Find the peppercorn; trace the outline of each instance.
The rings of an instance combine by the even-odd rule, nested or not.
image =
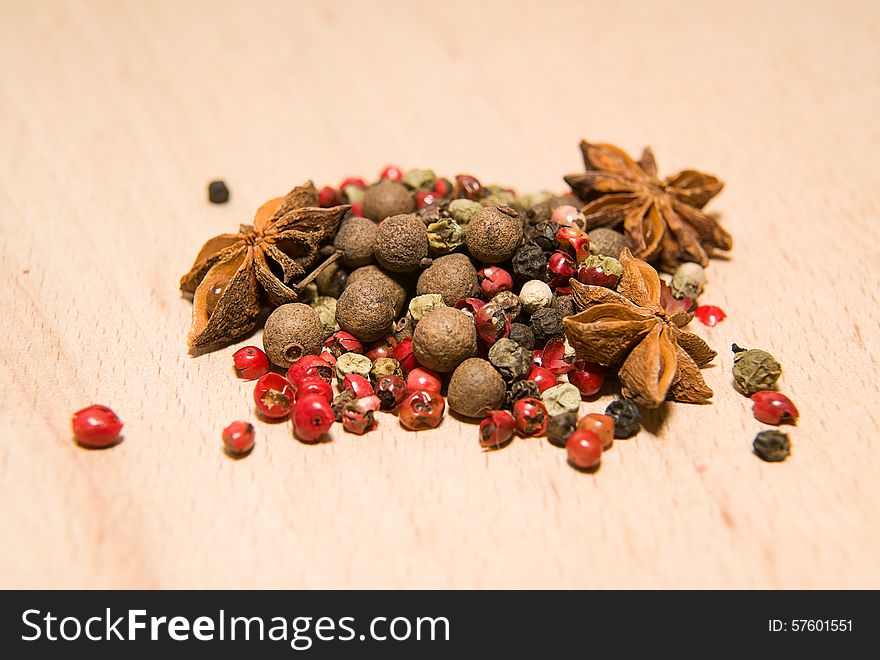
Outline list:
[[[546,190],[539,191],[525,194],[519,197],[519,202],[524,208],[529,209],[554,197],[554,193]]]
[[[451,372],[464,361],[475,356],[477,352],[476,331],[473,322],[461,311],[451,307],[439,307],[426,314],[416,326],[412,343],[413,352],[420,365],[439,372]]]
[[[316,277],[314,282],[320,295],[325,295],[337,298],[340,296],[345,287],[348,276],[348,272],[337,262],[332,262],[323,268]]]
[[[445,411],[446,403],[441,395],[427,391],[418,391],[407,394],[401,402],[398,417],[400,423],[406,429],[416,431],[435,428],[441,423]]]
[[[82,446],[94,449],[111,447],[117,443],[124,424],[111,408],[101,405],[91,405],[73,414],[71,422],[73,432],[77,442]]]
[[[338,302],[336,298],[325,296],[318,296],[310,305],[317,313],[321,321],[323,333],[322,340],[333,335],[339,328],[336,319],[336,310]]]
[[[569,438],[566,444],[567,456],[569,464],[576,469],[586,471],[592,471],[600,465],[602,452],[601,440],[597,434],[588,430],[576,430]]]
[[[559,311],[563,317],[575,314],[575,306],[573,297],[570,295],[554,295],[550,307]]]
[[[407,395],[408,391],[405,382],[400,376],[392,374],[383,376],[376,381],[375,390],[375,395],[380,399],[380,409],[387,412],[395,410],[401,403]]]
[[[515,427],[517,432],[524,437],[540,436],[546,434],[549,416],[545,407],[541,400],[534,398],[524,398],[517,401],[514,405],[512,410],[515,423]]]
[[[414,331],[415,322],[409,314],[408,314],[394,322],[392,329],[393,338],[398,344],[408,338],[411,339]]]
[[[614,425],[614,437],[620,439],[630,438],[639,431],[641,422],[641,414],[638,406],[634,403],[625,399],[621,399],[611,402],[606,409],[605,414],[612,418]]]
[[[515,319],[519,317],[522,311],[522,306],[520,297],[511,291],[502,291],[494,296],[490,302],[498,309],[502,310],[508,320],[512,322]]]
[[[480,261],[489,264],[502,262],[511,258],[522,240],[523,232],[522,225],[516,213],[511,207],[485,207],[476,213],[468,224],[466,231],[466,243],[471,255]]]
[[[366,189],[362,205],[363,214],[371,220],[380,221],[393,216],[411,213],[415,208],[415,202],[412,193],[402,184],[388,180],[384,180],[371,186]]]
[[[466,255],[458,253],[436,258],[430,267],[423,271],[418,280],[416,291],[418,295],[431,294],[440,294],[445,304],[452,307],[459,299],[476,296],[479,291],[479,286],[477,272],[470,260]]]
[[[572,412],[564,412],[550,417],[547,427],[546,436],[549,442],[556,446],[564,448],[568,439],[577,428],[578,421],[576,413]]]
[[[208,192],[209,202],[216,204],[223,204],[228,202],[230,196],[228,188],[224,181],[220,180],[214,180],[209,183]]]
[[[475,214],[483,208],[481,204],[467,199],[456,199],[449,203],[447,210],[451,217],[460,225],[465,225],[469,223]]]
[[[607,449],[613,443],[615,426],[612,418],[607,415],[595,413],[591,413],[580,419],[576,427],[580,430],[589,430],[597,434],[600,438],[603,449]]]
[[[383,270],[374,264],[356,269],[348,275],[346,286],[352,286],[364,280],[369,280],[372,284],[369,286],[385,288],[391,297],[394,305],[395,316],[399,315],[403,309],[407,299],[407,290],[400,276],[395,276]]]
[[[621,252],[624,247],[632,247],[631,241],[622,233],[606,227],[598,227],[588,232],[590,243],[590,250],[591,254],[597,255],[601,254],[618,260]]]
[[[573,206],[577,208],[581,206],[581,201],[573,195],[569,194],[563,195],[554,195],[543,201],[533,205],[530,210],[530,214],[534,222],[549,221],[552,217],[553,212],[560,206]]]
[[[674,297],[679,299],[688,298],[693,302],[701,295],[705,281],[705,270],[700,264],[692,262],[684,262],[677,269],[674,274],[670,285],[670,289]]]
[[[439,220],[429,223],[426,229],[429,245],[429,249],[432,253],[441,255],[451,253],[463,245],[465,241],[465,230],[456,222],[450,218],[440,218]]]
[[[512,258],[512,266],[513,274],[518,281],[522,282],[530,280],[538,280],[544,277],[548,263],[547,256],[540,248],[534,245],[527,244],[518,248]]]
[[[434,187],[437,178],[435,172],[429,169],[413,168],[404,173],[402,179],[402,183],[412,190],[431,191]]]
[[[345,410],[348,404],[356,400],[357,398],[356,394],[350,389],[344,389],[332,400],[331,407],[336,422],[342,422]]]
[[[553,293],[549,285],[538,279],[534,279],[526,282],[522,287],[520,291],[520,298],[524,310],[529,314],[535,314],[539,309],[550,307],[553,301]]]
[[[369,376],[373,383],[377,382],[382,378],[386,376],[395,375],[403,378],[403,373],[400,364],[396,359],[389,357],[380,357],[375,360],[371,368]]]
[[[466,417],[477,418],[484,417],[489,411],[497,409],[503,403],[506,391],[504,380],[491,364],[485,360],[475,357],[466,360],[459,365],[453,373],[448,386],[448,403],[451,410]]]
[[[623,274],[623,269],[619,261],[615,258],[603,255],[590,255],[583,261],[579,263],[577,271],[577,278],[580,282],[588,285],[601,286],[611,289],[616,289],[618,283]]]
[[[570,412],[576,413],[579,409],[581,400],[581,395],[579,389],[570,383],[561,383],[542,391],[541,398],[550,416]]]
[[[532,316],[530,325],[535,337],[537,344],[541,345],[551,338],[563,336],[562,314],[558,310],[546,307],[536,311]]]
[[[750,396],[760,391],[774,389],[775,385],[781,374],[781,365],[772,355],[765,351],[758,349],[747,350],[733,344],[732,349],[734,353],[734,363],[732,371],[736,389],[746,396]]]
[[[270,362],[264,351],[254,346],[248,346],[240,349],[233,354],[233,361],[239,376],[247,380],[255,380],[259,378],[270,371]]]
[[[480,199],[480,203],[484,206],[503,206],[514,207],[516,203],[516,195],[509,190],[503,189],[497,189],[490,192],[490,194]],[[498,188],[494,186],[489,186],[487,190],[491,188]]]
[[[502,377],[509,381],[517,381],[526,377],[532,368],[533,351],[525,349],[515,342],[507,338],[501,338],[490,349],[488,353],[489,362],[498,370]]]
[[[515,423],[513,417],[509,412],[501,410],[489,411],[488,416],[481,421],[479,431],[479,438],[480,446],[485,448],[496,449],[501,448],[512,440],[515,432]]]
[[[427,314],[435,309],[446,306],[441,295],[432,293],[433,294],[425,294],[411,298],[408,308],[408,315],[412,320],[415,326]]]
[[[399,214],[387,218],[380,224],[374,248],[376,258],[383,267],[390,271],[399,273],[410,272],[418,269],[427,258],[428,252],[428,240],[425,226],[415,214]]]
[[[361,187],[360,185],[347,185],[341,189],[345,203],[349,204],[353,206],[358,205],[362,207],[365,194],[365,187]]]
[[[366,278],[346,287],[336,306],[336,321],[341,329],[345,330],[364,342],[374,341],[386,336],[390,332],[395,316],[394,305],[388,289],[376,285]]]
[[[506,393],[503,407],[506,409],[512,409],[513,405],[520,399],[525,398],[536,398],[540,399],[541,392],[537,383],[530,379],[524,379],[512,383]]]
[[[374,246],[378,232],[378,227],[373,221],[366,218],[356,217],[349,217],[341,223],[333,243],[336,250],[342,252],[342,259],[346,266],[354,268],[366,265],[373,261]]]
[[[540,248],[546,255],[558,249],[558,243],[556,239],[556,234],[560,226],[554,222],[544,221],[530,226],[527,235],[528,243]]]
[[[281,367],[288,368],[303,355],[316,355],[321,351],[324,334],[320,316],[313,308],[301,303],[290,303],[277,307],[266,320],[263,338],[264,350],[272,362]]]
[[[782,432],[774,430],[766,430],[758,433],[753,442],[753,447],[755,454],[759,456],[762,460],[769,462],[779,462],[784,460],[789,456],[791,445],[788,435]]]
[[[369,379],[372,367],[372,361],[364,355],[352,352],[348,352],[340,356],[337,359],[335,370],[338,384],[341,388],[346,375],[352,374],[356,374]]]
[[[526,350],[533,351],[535,344],[535,337],[529,326],[521,323],[511,323],[510,332],[508,338],[518,344]]]
[[[253,425],[247,422],[239,421],[234,421],[223,430],[222,437],[224,448],[227,454],[232,457],[242,457],[247,455],[253,449],[254,445],[255,430]]]

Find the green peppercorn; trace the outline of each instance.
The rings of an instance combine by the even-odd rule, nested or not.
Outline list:
[[[580,391],[577,387],[570,383],[561,383],[557,385],[549,388],[542,393],[541,398],[549,415],[553,416],[568,412],[576,413],[579,409],[581,401]]]
[[[768,352],[758,349],[744,349],[733,343],[732,349],[734,353],[734,363],[732,371],[736,389],[746,396],[750,396],[760,391],[774,389],[782,370],[778,361]]]
[[[774,430],[767,430],[757,434],[753,442],[753,447],[755,454],[759,456],[762,460],[769,462],[779,462],[785,460],[790,453],[791,444],[788,435],[782,432]]]
[[[453,220],[460,225],[464,225],[470,222],[474,215],[483,208],[481,204],[467,199],[456,199],[449,203],[447,210]]]
[[[432,190],[436,182],[436,174],[430,169],[413,168],[405,172],[402,179],[402,183],[413,190],[420,191],[428,191]]]
[[[369,377],[374,384],[381,378],[387,376],[395,375],[402,378],[403,374],[400,364],[396,359],[389,357],[379,357],[374,361],[370,371]]]
[[[413,297],[409,304],[409,314],[415,324],[416,324],[426,315],[431,311],[437,308],[446,306],[442,294],[424,294]]]
[[[531,371],[534,352],[525,348],[508,338],[501,338],[489,350],[488,355],[489,361],[507,381],[516,381],[525,378]]]
[[[341,387],[345,376],[349,374],[357,374],[369,379],[372,366],[372,361],[364,355],[352,352],[348,352],[338,356],[336,364],[336,374],[339,386]]]
[[[497,189],[486,196],[481,199],[480,202],[483,206],[503,206],[516,207],[517,199],[513,193],[506,189]]]
[[[450,253],[462,246],[465,240],[465,234],[464,230],[456,221],[451,218],[442,218],[437,221],[431,223],[427,225],[427,233],[430,252],[441,255]]]
[[[336,321],[337,299],[329,296],[318,296],[310,305],[317,313],[321,321],[324,337],[325,339],[339,330],[339,326]]]

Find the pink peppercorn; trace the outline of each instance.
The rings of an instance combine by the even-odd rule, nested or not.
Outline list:
[[[323,344],[326,349],[336,357],[347,352],[363,353],[363,344],[353,334],[341,330],[336,332],[325,340]]]
[[[596,395],[601,389],[604,383],[604,369],[598,364],[582,361],[574,363],[574,369],[568,373],[568,378],[569,382],[577,387],[581,394],[584,398]]]
[[[345,376],[342,383],[342,390],[350,390],[356,399],[374,395],[374,389],[369,379],[359,374],[350,373]]]
[[[318,197],[318,206],[324,208],[331,207],[339,205],[341,200],[339,192],[335,189],[329,186],[324,186],[320,191]]]
[[[581,469],[591,469],[597,467],[601,461],[602,449],[602,442],[599,436],[595,432],[581,429],[571,434],[566,443],[566,447],[569,463],[574,467]]]
[[[110,408],[102,405],[91,405],[75,413],[72,418],[72,430],[79,444],[85,447],[94,448],[105,448],[114,445],[118,440],[124,424]]]
[[[777,425],[787,423],[796,424],[799,413],[793,402],[787,396],[775,391],[765,390],[755,393],[750,397],[753,402],[753,413],[756,419],[764,424]]]
[[[513,407],[513,414],[516,431],[521,435],[525,437],[545,435],[548,422],[548,415],[543,402],[538,399],[531,397],[527,397],[518,400]]]
[[[398,415],[401,425],[410,430],[424,430],[437,427],[442,420],[445,410],[445,400],[438,394],[425,391],[416,391],[407,395],[401,403]]]
[[[240,349],[233,354],[233,362],[240,376],[246,380],[256,380],[270,371],[270,361],[264,351],[255,346],[247,346]]]
[[[223,430],[222,437],[225,451],[232,456],[243,456],[249,453],[254,447],[255,429],[253,425],[247,422],[237,421],[232,423]]]
[[[438,373],[422,367],[418,367],[411,370],[407,376],[406,381],[407,390],[411,392],[423,390],[435,393],[440,393],[442,383]]]
[[[401,168],[395,165],[389,165],[384,168],[380,174],[380,179],[400,182],[403,177],[403,172]]]
[[[297,386],[295,395],[296,401],[306,396],[315,395],[325,398],[328,402],[332,402],[334,395],[333,390],[331,385],[319,377],[313,376],[301,380]]]
[[[502,291],[511,291],[513,288],[513,282],[512,277],[509,272],[496,266],[486,266],[477,273],[479,283],[483,296],[488,299],[492,298]]]
[[[531,380],[535,382],[540,392],[542,393],[548,389],[557,385],[557,378],[549,369],[542,367],[533,367],[526,380]]]
[[[408,374],[413,369],[420,366],[413,352],[412,343],[412,338],[405,338],[394,347],[393,352],[393,356],[398,362],[404,374]]]
[[[328,432],[334,420],[334,416],[329,402],[321,396],[311,395],[297,400],[293,410],[293,424],[296,435],[304,442],[315,442],[323,435]]]
[[[513,437],[515,429],[515,422],[513,417],[509,412],[501,410],[496,410],[488,412],[488,416],[483,419],[480,424],[479,433],[480,445],[485,448],[500,448],[509,442]]]
[[[295,391],[290,382],[284,376],[271,372],[261,377],[256,383],[253,396],[258,412],[263,416],[269,419],[280,419],[286,417],[290,412],[293,406]]]
[[[323,358],[316,355],[307,355],[300,358],[295,362],[291,366],[286,373],[287,379],[296,386],[302,379],[313,376],[317,376],[331,383],[334,376],[334,368]]]

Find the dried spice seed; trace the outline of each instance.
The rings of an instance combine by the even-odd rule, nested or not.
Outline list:
[[[455,185],[453,191],[453,195],[458,198],[463,197],[472,200],[479,200],[483,195],[483,190],[481,184],[477,178],[470,175],[463,174],[455,176]]]
[[[504,291],[511,291],[513,288],[513,281],[511,275],[505,270],[496,266],[488,266],[477,272],[480,290],[485,299],[491,299],[498,294]]]
[[[564,204],[555,208],[551,215],[551,220],[559,225],[564,226],[575,227],[583,230],[585,226],[585,217],[575,206]]]
[[[541,397],[548,414],[553,416],[568,412],[576,413],[579,409],[581,400],[581,394],[577,387],[569,383],[560,383],[542,392]]]
[[[782,432],[774,430],[767,430],[757,434],[753,442],[753,447],[755,454],[759,456],[762,460],[769,462],[778,462],[783,461],[790,455],[791,445],[788,435]]]
[[[438,394],[426,391],[418,391],[409,394],[402,400],[398,414],[398,418],[401,424],[406,429],[416,431],[436,428],[442,421],[446,405],[443,397]]]
[[[471,255],[478,260],[487,264],[494,264],[506,261],[513,256],[523,237],[523,230],[522,225],[515,211],[508,207],[485,207],[476,213],[466,227],[466,243]]]
[[[261,377],[256,383],[253,394],[254,401],[259,414],[268,419],[282,419],[288,416],[293,408],[295,391],[290,382],[284,377],[279,374],[270,372]]]
[[[514,277],[521,282],[543,278],[546,272],[548,263],[548,259],[544,252],[538,247],[534,245],[527,244],[519,247],[513,256],[511,263]]]
[[[775,391],[760,391],[750,397],[754,403],[753,408],[753,413],[756,419],[762,423],[774,425],[785,424],[796,424],[799,414],[794,404],[787,396]]]
[[[429,191],[433,189],[437,177],[433,170],[417,168],[413,168],[405,172],[402,177],[402,183],[410,189],[415,190]]]
[[[221,180],[214,180],[209,183],[208,192],[209,201],[214,204],[224,204],[229,201],[230,195],[229,190],[225,182]]]
[[[503,406],[506,409],[512,409],[514,404],[519,400],[525,398],[540,398],[541,393],[537,385],[534,381],[525,379],[512,383],[506,393]]]
[[[513,416],[509,412],[502,410],[495,410],[489,412],[487,417],[481,421],[479,429],[479,441],[481,447],[492,449],[497,449],[502,447],[509,443],[513,438],[515,429]]]
[[[726,314],[720,307],[709,305],[700,305],[695,312],[695,316],[700,322],[709,327],[714,327],[726,318]]]
[[[378,357],[373,363],[370,373],[371,380],[375,383],[385,376],[395,375],[402,378],[403,374],[402,370],[398,361],[391,357]]]
[[[587,398],[592,397],[599,393],[604,383],[604,369],[598,364],[582,361],[578,361],[574,365],[573,371],[568,372],[568,381],[580,391],[582,398]]]
[[[524,310],[529,314],[534,314],[539,310],[551,306],[553,299],[553,294],[549,285],[540,280],[536,279],[525,282],[520,290],[520,299]]]
[[[374,257],[374,247],[378,232],[378,227],[372,220],[360,217],[349,217],[341,223],[333,243],[335,249],[342,253],[342,260],[346,266],[354,268],[370,264]]]
[[[476,312],[474,318],[474,324],[478,335],[483,342],[488,346],[490,346],[500,339],[509,336],[511,322],[503,308],[496,306],[492,301],[481,306]]]
[[[449,203],[448,210],[451,217],[460,225],[465,225],[469,223],[476,213],[482,209],[482,205],[477,202],[465,199],[456,199]]]
[[[474,324],[463,312],[451,307],[439,307],[428,313],[417,325],[413,336],[412,345],[414,356],[420,364],[428,368],[442,373],[451,372],[464,361],[475,356],[477,352],[477,335]]]
[[[558,246],[556,239],[556,234],[561,226],[553,222],[540,222],[531,226],[526,234],[528,243],[536,246],[542,250],[546,255],[556,250]]]
[[[576,273],[576,265],[574,260],[570,255],[565,252],[557,250],[551,254],[548,261],[547,276],[549,286],[561,294],[566,294],[570,293],[570,280]]]
[[[513,406],[513,415],[515,422],[515,426],[517,433],[524,437],[542,436],[546,433],[549,417],[546,408],[541,400],[534,398],[524,398],[517,401]]]
[[[614,437],[618,439],[626,439],[632,437],[640,430],[641,424],[641,413],[638,406],[631,401],[620,399],[610,403],[605,410],[605,414],[613,419],[614,427]]]
[[[343,379],[341,386],[341,391],[350,391],[355,399],[371,396],[375,393],[371,380],[359,374],[349,373]]]
[[[705,282],[705,270],[700,264],[692,262],[683,262],[676,270],[671,281],[670,288],[674,297],[679,298],[688,298],[695,301],[702,293]]]
[[[535,339],[534,334],[529,326],[521,323],[511,323],[508,338],[515,342],[528,351],[534,351]]]
[[[507,319],[511,322],[519,317],[522,311],[522,305],[519,296],[512,291],[502,291],[495,295],[490,302],[497,309],[501,309]]]
[[[336,332],[325,340],[323,344],[325,350],[327,350],[337,358],[347,352],[363,353],[363,344],[353,334],[341,330]]]
[[[774,389],[782,371],[781,364],[769,353],[759,349],[744,349],[733,343],[732,349],[734,353],[732,373],[735,387],[739,392],[746,396],[750,396],[760,391]]]
[[[533,381],[537,386],[541,393],[554,386],[557,384],[557,379],[555,374],[545,367],[533,366],[528,376],[528,380]]]
[[[406,273],[414,271],[421,267],[428,256],[429,246],[426,227],[416,215],[410,214],[398,214],[387,218],[380,224],[374,247],[375,256],[380,265],[390,271],[397,273]]]
[[[488,353],[489,361],[507,381],[517,381],[526,377],[531,370],[533,353],[508,338],[502,338],[491,347]]]
[[[316,277],[314,281],[319,294],[338,298],[344,289],[348,278],[348,272],[337,262],[333,262],[322,269]]]
[[[490,363],[480,358],[470,358],[461,363],[453,373],[448,386],[448,402],[451,410],[466,417],[475,418],[482,418],[491,410],[499,409],[505,398],[506,387],[503,379]]]
[[[266,353],[257,347],[253,346],[247,346],[240,349],[233,354],[233,361],[240,377],[246,380],[255,380],[267,373],[270,369],[270,362]]]
[[[564,317],[573,315],[576,312],[573,297],[570,295],[554,295],[551,303],[551,307],[559,311],[562,315]]]
[[[305,355],[320,353],[324,337],[324,330],[318,313],[309,306],[301,303],[291,303],[277,307],[266,321],[263,337],[264,349],[272,363],[287,369],[297,360]]]
[[[631,249],[633,246],[623,233],[605,227],[598,227],[588,232],[590,240],[590,252],[594,255],[602,255],[618,259],[623,249],[627,248]]]
[[[362,204],[365,217],[375,221],[382,221],[390,217],[411,213],[415,208],[415,201],[411,192],[402,184],[386,180],[371,186],[366,189]]]
[[[550,443],[559,447],[565,447],[568,439],[571,435],[578,427],[577,415],[573,412],[563,412],[563,413],[551,416],[547,428],[546,437]]]
[[[222,438],[224,449],[228,455],[235,457],[241,457],[250,453],[254,446],[255,433],[255,429],[253,425],[247,422],[241,421],[234,421],[222,431]]]
[[[318,377],[311,377],[303,380],[296,386],[295,397],[295,401],[306,396],[315,395],[322,397],[328,401],[328,403],[333,401],[334,395],[332,386],[324,380]]]
[[[342,355],[337,359],[335,370],[338,383],[342,383],[348,374],[356,374],[368,379],[372,368],[372,361],[367,356],[356,353],[349,352]]]
[[[363,279],[349,284],[337,302],[336,311],[336,321],[340,328],[350,333],[362,341],[367,342],[374,341],[386,336],[390,332],[395,316],[394,304],[388,289],[377,285],[371,279]]]
[[[340,329],[336,321],[336,310],[338,303],[338,299],[327,296],[317,296],[310,306],[317,313],[321,323],[323,339],[331,336]]]
[[[362,435],[367,432],[376,428],[377,424],[374,413],[378,408],[379,403],[376,396],[368,396],[370,397],[359,398],[346,404],[342,409],[340,417],[341,422],[345,431],[351,433],[358,435]]]
[[[439,394],[441,390],[442,384],[439,374],[429,369],[417,367],[407,373],[406,382],[406,387],[409,392],[422,391],[427,391]]]
[[[442,218],[427,225],[426,231],[428,239],[430,252],[441,255],[448,254],[456,250],[464,244],[465,240],[465,232],[462,226],[461,226],[451,218]],[[432,196],[429,201],[427,195],[434,195],[437,193],[424,193],[425,196],[424,201],[430,204],[435,201]]]
[[[405,306],[408,296],[406,287],[401,280],[401,276],[391,274],[374,265],[369,265],[357,269],[351,272],[347,279],[347,286],[358,286],[367,281],[373,288],[382,288],[387,292],[393,303],[395,317],[399,315]]]
[[[393,357],[400,363],[402,371],[406,375],[413,369],[420,366],[414,354],[412,346],[412,338],[405,338],[394,347],[393,352]]]
[[[295,362],[287,371],[285,375],[288,381],[296,387],[300,382],[306,378],[316,376],[321,378],[331,384],[335,370],[335,365],[328,362],[323,356],[317,355],[306,355]]]
[[[101,405],[91,405],[73,414],[71,423],[73,433],[78,443],[82,446],[90,448],[106,448],[114,445],[118,442],[121,431],[124,425],[115,412],[108,407]]]
[[[623,272],[622,266],[617,259],[610,257],[598,255],[591,255],[584,262],[579,265],[577,272],[577,280],[583,284],[601,286],[611,289],[615,289]]]
[[[312,395],[298,399],[294,407],[292,416],[295,435],[304,442],[309,443],[317,442],[320,438],[328,432],[334,421],[334,414],[329,402],[323,397]]]
[[[530,326],[535,336],[537,344],[540,345],[555,337],[561,337],[564,335],[563,320],[562,314],[557,310],[550,308],[543,308],[536,311],[531,317]]]
[[[336,422],[342,422],[345,408],[348,404],[354,401],[358,398],[351,389],[343,389],[333,400],[331,404],[331,408]]]
[[[396,409],[401,403],[408,393],[405,381],[399,375],[388,375],[380,378],[376,381],[375,390],[375,395],[379,397],[380,403],[380,409],[384,411],[391,411]]]
[[[476,270],[467,256],[463,254],[452,254],[435,259],[430,267],[423,271],[418,279],[416,291],[419,296],[427,294],[440,294],[445,304],[451,307],[460,299],[476,296],[480,290],[478,275]]]
[[[611,446],[615,435],[615,424],[613,419],[608,415],[594,413],[590,413],[582,418],[577,424],[577,428],[581,430],[590,430],[597,434],[600,438],[603,450]]]
[[[589,470],[597,467],[601,463],[602,447],[601,440],[597,434],[588,430],[576,430],[567,440],[566,445],[567,455],[569,464],[578,469]]]
[[[394,165],[389,165],[384,168],[380,174],[380,179],[385,180],[385,179],[398,182],[402,181],[403,175],[403,171],[398,166]]]

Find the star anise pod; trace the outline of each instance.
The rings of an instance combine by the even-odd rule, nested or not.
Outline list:
[[[659,265],[662,270],[673,272],[681,262],[690,261],[706,266],[713,249],[728,250],[733,246],[731,236],[720,226],[717,220],[701,210],[722,189],[723,183],[714,176],[694,170],[684,170],[665,179],[658,178],[655,158],[649,147],[645,149],[640,160],[636,161],[619,147],[608,144],[592,144],[582,140],[580,144],[587,172],[565,176],[565,180],[579,197],[587,202],[582,211],[586,218],[587,228],[622,226],[623,230],[634,243],[636,257]]]
[[[258,209],[253,225],[241,225],[237,234],[222,234],[211,239],[204,244],[189,272],[180,279],[181,291],[193,295],[193,318],[187,344],[192,348],[232,341],[253,329],[260,311],[266,302],[273,307],[298,300],[301,289],[318,254],[320,244],[335,232],[341,219],[349,209],[348,204],[320,209],[314,184],[310,181],[303,185],[296,187],[285,196],[270,200]]]
[[[666,399],[691,403],[703,403],[714,394],[705,383],[699,368],[711,361],[717,354],[701,338],[680,328],[690,320],[688,312],[677,308],[668,313],[661,304],[661,284],[657,272],[648,264],[634,257],[628,249],[623,249],[619,259],[624,271],[616,292],[605,287],[586,285],[571,279],[572,294],[576,307],[583,311],[564,319],[565,333],[580,359],[607,365],[620,365],[619,372],[623,396],[647,408],[657,407]]]

